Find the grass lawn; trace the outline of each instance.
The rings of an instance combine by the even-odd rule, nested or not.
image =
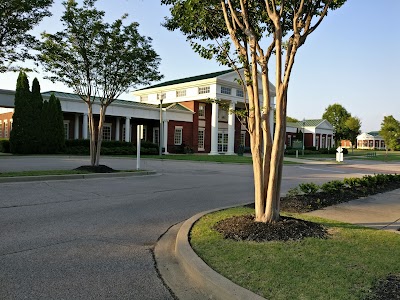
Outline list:
[[[375,280],[382,278],[391,273],[400,273],[400,238],[398,234],[365,228],[329,220],[295,214],[289,215],[322,224],[328,227],[332,237],[325,240],[310,238],[300,241],[259,243],[253,242],[238,242],[223,239],[221,234],[211,229],[216,222],[230,216],[253,213],[253,209],[243,208],[235,208],[218,212],[205,216],[196,223],[191,232],[191,243],[193,248],[203,260],[219,273],[240,285],[268,299],[278,300],[285,299],[333,299],[338,300],[363,299]]]
[[[160,159],[160,156],[156,155],[145,155],[141,158],[150,158],[168,160],[182,160],[193,161],[208,162],[229,163],[233,163],[252,164],[252,156],[225,155],[206,155],[186,154],[174,154],[170,155],[163,155]],[[297,164],[299,163],[288,162],[284,162],[284,164]]]
[[[396,152],[391,151],[386,155],[385,151],[362,150],[354,149],[354,153],[351,152],[351,149],[348,149],[349,153],[344,156],[344,160],[351,159],[360,159],[378,161],[384,161],[382,162],[388,161],[393,162],[400,161],[400,151],[394,151]],[[328,159],[332,160],[332,159],[336,160],[336,153],[330,154],[309,154],[302,156],[300,154],[298,158],[302,159],[319,160]],[[366,155],[376,153],[376,156],[372,157]],[[294,156],[286,156],[289,157],[296,157]]]
[[[31,171],[11,172],[6,172],[0,173],[0,177],[10,177],[29,176],[35,176],[56,175],[61,175],[82,174],[89,174],[93,172],[74,170],[34,170],[36,171]],[[122,171],[120,172],[136,172],[136,170],[126,170]]]

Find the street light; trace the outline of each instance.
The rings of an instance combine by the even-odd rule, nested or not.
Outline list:
[[[305,139],[304,141],[305,133],[305,118],[303,118],[303,131],[302,146],[302,156],[304,156],[305,144]]]
[[[159,135],[159,155],[161,158],[162,154],[163,136],[163,126],[162,109],[163,101],[165,97],[165,93],[159,93],[161,94],[157,94],[157,97],[160,102],[160,118]]]

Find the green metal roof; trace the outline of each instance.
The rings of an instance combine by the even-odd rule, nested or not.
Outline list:
[[[144,103],[137,102],[128,100],[116,99],[116,100],[112,102],[116,104],[126,105],[138,108],[157,108],[158,106],[156,105]],[[77,100],[81,100],[80,96],[76,95],[78,94],[69,93],[54,91],[50,91],[42,93],[42,96],[45,96],[50,97],[52,93],[53,94],[58,98],[68,99]],[[100,101],[96,97],[95,102],[96,102]]]
[[[227,70],[216,72],[200,75],[179,79],[168,81],[158,84],[144,88],[138,90],[136,91],[148,90],[146,89],[157,88],[172,85],[185,83],[193,81],[197,81],[206,79],[215,78],[215,77],[229,73],[233,71],[234,70],[230,69],[228,70]]]
[[[298,128],[307,127],[315,127],[322,123],[325,120],[323,119],[312,119],[308,120],[305,120],[305,122],[303,125],[303,121],[293,122],[286,122],[287,126]]]
[[[379,131],[372,131],[367,133],[373,136],[379,136],[379,134],[380,136]]]

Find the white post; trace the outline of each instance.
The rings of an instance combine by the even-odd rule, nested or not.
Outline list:
[[[235,131],[235,116],[234,112],[235,108],[235,102],[231,101],[229,106],[228,123],[228,150],[226,154],[229,155],[234,155],[234,151]]]
[[[167,148],[168,144],[168,120],[164,120],[163,129],[163,140],[164,154],[168,154]]]
[[[218,153],[218,104],[214,102],[212,104],[211,129],[211,150],[209,154],[212,155],[217,155]]]
[[[126,142],[130,142],[131,141],[130,126],[130,117],[126,117],[125,122],[125,140]]]
[[[79,139],[79,114],[75,114],[74,132],[74,139]]]
[[[137,125],[137,164],[136,169],[139,170],[140,170],[140,156],[141,140],[143,137],[143,125]]]
[[[115,140],[118,141],[120,140],[120,117],[117,117],[116,120],[116,129],[115,136]]]
[[[83,116],[83,120],[82,135],[83,139],[88,139],[88,114],[85,113]]]

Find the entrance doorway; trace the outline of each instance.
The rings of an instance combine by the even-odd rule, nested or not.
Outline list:
[[[223,153],[228,151],[228,133],[226,132],[219,132],[218,135],[218,152]]]

